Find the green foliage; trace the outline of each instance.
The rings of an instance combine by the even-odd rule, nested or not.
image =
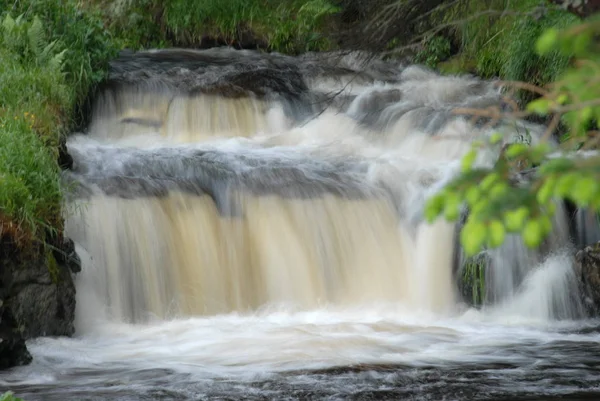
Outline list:
[[[284,2],[276,0],[207,0],[203,1],[175,0],[168,2],[153,0],[120,0],[115,2],[96,1],[122,45],[130,48],[161,47],[168,45],[193,45],[199,43],[203,37],[217,38],[229,43],[241,40],[242,36],[249,35],[260,41],[266,42],[271,50],[292,53],[329,48],[330,44],[322,33],[323,23],[328,16],[339,11],[327,0],[292,0]]]
[[[482,305],[485,299],[486,290],[485,273],[486,267],[488,263],[488,257],[484,254],[481,254],[468,258],[462,267],[462,283],[461,281],[462,292],[465,297],[470,299],[473,305],[477,306]]]
[[[506,0],[464,0],[455,2],[455,6],[443,11],[439,17],[445,23],[464,21],[456,26],[454,34],[460,45],[460,59],[473,61],[462,65],[462,71],[473,72],[485,78],[499,77],[507,80],[524,81],[538,85],[543,85],[553,81],[568,65],[570,54],[556,52],[540,55],[535,52],[535,43],[541,33],[550,28],[563,28],[578,21],[577,17],[565,10],[548,7],[550,5],[539,0],[510,1]],[[540,9],[541,4],[544,8]]]
[[[13,395],[15,394],[10,391],[0,395],[0,401],[24,401],[24,400]]]
[[[83,13],[79,1],[71,0],[58,1],[52,0],[0,0],[0,60],[0,169],[0,236],[8,235],[19,244],[23,245],[35,240],[44,241],[47,234],[53,234],[62,229],[61,206],[62,197],[57,162],[59,140],[75,122],[73,111],[78,109],[94,85],[104,77],[108,60],[115,55],[117,48],[104,28],[100,15],[92,10]]]
[[[432,68],[437,66],[442,61],[446,60],[451,55],[451,44],[448,38],[438,35],[436,35],[425,41],[423,45],[423,49],[416,54],[414,62],[424,64]]]
[[[2,217],[9,219],[21,228],[29,231],[34,235],[43,235],[39,228],[50,229],[55,226],[60,215],[61,194],[58,169],[55,159],[43,141],[33,129],[27,116],[18,116],[10,112],[0,119],[0,182],[0,223],[6,223]]]
[[[556,52],[564,56],[573,54],[576,58],[574,63],[563,72],[544,95],[528,104],[527,111],[531,113],[561,117],[569,130],[569,139],[562,142],[558,149],[554,149],[547,140],[551,131],[535,145],[523,142],[512,143],[500,149],[502,136],[494,135],[487,142],[474,144],[473,150],[463,157],[461,174],[439,193],[428,201],[425,214],[430,222],[442,214],[449,220],[455,220],[461,207],[468,208],[469,214],[460,236],[461,243],[467,256],[473,256],[483,248],[494,248],[502,245],[506,233],[520,233],[526,246],[532,248],[538,247],[551,231],[557,201],[566,200],[573,202],[577,207],[600,211],[600,157],[596,152],[588,158],[571,152],[580,149],[595,149],[599,141],[595,130],[590,131],[600,119],[600,80],[592,77],[600,77],[600,47],[594,39],[600,32],[600,17],[561,30],[551,29],[542,34],[534,47],[540,57]],[[477,152],[482,147],[493,148],[501,154],[495,166],[487,168],[474,166]],[[515,180],[515,174],[535,166],[535,172],[526,182]]]
[[[76,110],[88,94],[91,88],[104,78],[109,60],[116,55],[118,48],[111,36],[105,28],[101,14],[92,9],[83,12],[80,1],[74,0],[0,0],[0,10],[6,10],[5,14],[22,15],[21,19],[32,20],[37,17],[38,21],[38,39],[40,32],[44,31],[46,40],[38,42],[49,46],[52,54],[57,55],[62,53],[62,69],[65,75],[65,80],[69,87],[72,95],[70,104],[62,104],[67,116],[73,117],[73,110]],[[30,47],[31,51],[35,51],[35,47]]]
[[[56,112],[65,104],[69,104],[71,98],[62,69],[65,51],[56,49],[55,42],[48,42],[41,22],[37,17],[28,22],[23,16],[14,19],[7,14],[2,23],[0,42],[0,57],[4,61],[0,66],[0,182],[0,221],[3,230],[16,236],[28,234],[39,237],[56,226],[60,213],[61,194],[55,149],[58,145],[59,135],[57,128],[63,123],[64,115]]]

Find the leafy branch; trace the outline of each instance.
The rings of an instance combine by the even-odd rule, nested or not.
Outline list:
[[[431,222],[443,214],[448,221],[456,221],[464,207],[469,213],[459,238],[467,256],[475,255],[485,247],[494,248],[501,246],[507,233],[521,234],[524,242],[530,248],[537,248],[552,231],[552,219],[556,211],[557,201],[570,201],[580,208],[589,208],[600,211],[600,155],[595,152],[583,154],[582,150],[594,150],[600,141],[600,136],[595,128],[600,120],[600,61],[600,48],[596,39],[600,29],[600,19],[595,18],[562,30],[549,29],[537,40],[536,51],[540,55],[556,51],[576,56],[574,62],[556,81],[542,89],[526,83],[504,82],[503,84],[528,89],[542,96],[526,105],[524,110],[503,112],[497,107],[480,110],[458,109],[453,112],[491,118],[495,120],[510,118],[520,119],[536,115],[550,117],[546,132],[531,144],[505,141],[504,133],[496,133],[484,140],[474,142],[473,147],[462,159],[461,174],[427,202],[425,216]],[[483,149],[492,150],[500,155],[494,166],[487,167],[478,162],[478,154]],[[567,134],[559,144],[552,139],[560,123],[566,126]],[[525,171],[530,171],[526,179],[516,179]]]

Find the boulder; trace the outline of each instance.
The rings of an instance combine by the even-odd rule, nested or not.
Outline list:
[[[32,358],[26,347],[24,339],[9,309],[0,300],[0,370],[9,368],[15,366],[25,365],[31,362]]]
[[[600,310],[600,242],[593,245],[588,246],[581,250],[576,255],[576,261],[575,268],[579,279],[579,283],[584,305],[590,315],[594,316],[599,314]]]
[[[75,288],[72,275],[80,269],[80,261],[75,253],[72,241],[64,239],[52,242],[51,246],[20,249],[4,237],[0,242],[0,368],[5,368],[25,364],[32,360],[25,346],[25,340],[41,336],[71,336],[74,332],[75,300]]]

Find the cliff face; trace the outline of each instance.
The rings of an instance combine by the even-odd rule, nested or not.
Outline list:
[[[75,252],[73,243],[69,240],[61,240],[44,249],[43,247],[26,251],[20,251],[7,241],[0,242],[0,369],[29,363],[31,359],[25,345],[25,340],[41,336],[71,336],[74,332],[75,300],[75,290],[73,274],[80,270],[80,262]]]

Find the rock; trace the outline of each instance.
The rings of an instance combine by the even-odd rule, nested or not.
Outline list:
[[[579,283],[584,305],[590,315],[598,315],[600,312],[600,241],[594,245],[588,246],[576,254],[576,263],[575,268],[579,279]]]
[[[25,340],[41,336],[71,336],[74,332],[75,300],[75,289],[72,274],[80,270],[80,261],[76,255],[72,241],[66,240],[57,241],[46,249],[41,246],[26,250],[18,249],[4,237],[0,242],[0,340],[0,368],[25,364],[32,360],[25,347]]]
[[[71,169],[73,165],[73,159],[68,152],[66,144],[66,137],[61,135],[59,146],[58,164],[63,170],[67,169]]]
[[[27,349],[25,343],[25,341],[19,330],[15,321],[10,313],[10,310],[2,305],[0,308],[0,370],[9,368],[15,366],[25,365],[31,362],[32,358]]]

